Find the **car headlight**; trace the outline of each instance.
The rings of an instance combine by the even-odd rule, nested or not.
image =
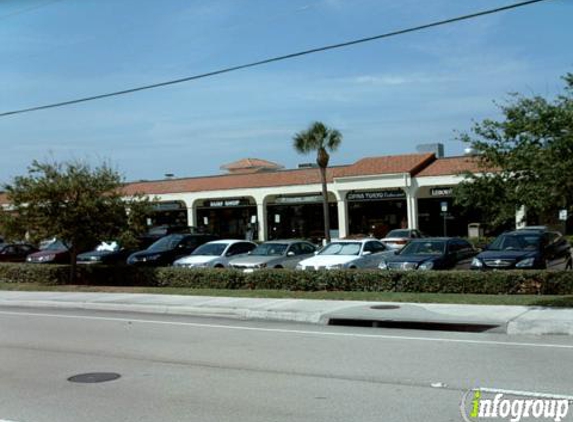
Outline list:
[[[483,262],[479,259],[477,258],[473,258],[471,263],[471,267],[478,268],[482,268],[484,266]]]
[[[327,267],[329,269],[340,269],[344,268],[344,264],[334,264]]]
[[[101,258],[102,257],[93,255],[89,257],[89,260],[92,261],[101,261]]]
[[[382,260],[379,264],[378,267],[379,269],[386,270],[388,269],[388,265],[387,261]]]
[[[432,261],[427,261],[419,265],[418,269],[421,270],[431,270],[434,266],[434,262]]]
[[[44,255],[39,257],[38,260],[40,262],[45,262],[52,261],[55,259],[56,255],[54,254],[50,254],[48,255]]]
[[[527,258],[517,263],[516,266],[518,268],[523,268],[532,267],[535,263],[535,258],[531,257],[532,258]]]
[[[301,264],[297,264],[295,268],[297,270],[303,270],[304,268]]]
[[[142,261],[151,261],[159,259],[161,256],[161,254],[152,254],[154,255],[149,255],[142,258]]]

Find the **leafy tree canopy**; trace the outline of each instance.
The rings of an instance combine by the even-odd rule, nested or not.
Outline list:
[[[512,94],[507,104],[500,106],[503,120],[485,120],[475,124],[470,133],[461,134],[461,140],[469,144],[476,153],[481,171],[475,174],[467,174],[467,180],[459,185],[455,190],[456,202],[464,206],[480,209],[495,227],[514,219],[516,210],[522,206],[538,215],[566,208],[571,209],[573,202],[573,98],[573,74],[568,74],[563,78],[566,84],[564,92],[551,101],[539,96],[528,97],[518,94]]]
[[[43,163],[34,160],[28,169],[28,175],[15,177],[12,182],[4,186],[11,208],[11,213],[4,212],[0,215],[7,237],[21,239],[25,236],[33,242],[55,237],[69,243],[73,256],[79,251],[91,248],[101,241],[115,239],[127,246],[133,245],[137,235],[145,230],[145,216],[149,209],[148,201],[138,196],[128,199],[122,197],[123,182],[121,176],[109,166],[105,164],[94,168],[82,162],[56,163]]]

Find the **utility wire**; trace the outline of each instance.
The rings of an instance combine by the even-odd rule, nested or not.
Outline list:
[[[470,14],[395,31],[373,36],[325,46],[270,58],[258,61],[225,68],[205,73],[143,86],[102,94],[49,104],[10,111],[0,113],[0,117],[60,107],[117,96],[123,95],[145,90],[167,86],[214,76],[268,64],[317,53],[351,46],[364,43],[409,33],[488,15],[522,7],[549,0],[528,0],[493,9],[486,10]]]

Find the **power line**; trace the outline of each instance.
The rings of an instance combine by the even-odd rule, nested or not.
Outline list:
[[[549,0],[528,0],[493,9],[490,9],[474,13],[418,26],[395,31],[373,36],[325,46],[298,52],[225,68],[205,73],[143,86],[102,94],[55,103],[10,111],[0,113],[0,117],[60,107],[117,96],[123,95],[145,90],[167,86],[214,76],[249,68],[286,60],[312,54],[351,46],[364,43],[423,30],[448,24],[514,9]]]

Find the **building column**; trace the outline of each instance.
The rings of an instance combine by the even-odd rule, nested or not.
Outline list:
[[[187,206],[187,222],[188,226],[193,227],[197,227],[196,216],[195,210],[192,204],[191,206],[187,205]]]
[[[418,209],[417,188],[413,187],[406,188],[407,205],[408,227],[410,229],[418,229]]]
[[[339,236],[341,238],[345,238],[349,233],[349,229],[348,208],[346,198],[346,192],[334,192],[337,199],[338,222]]]
[[[526,208],[525,206],[521,206],[521,207],[517,209],[515,217],[515,224],[517,230],[526,226]]]
[[[268,239],[267,226],[267,217],[266,202],[263,197],[262,199],[256,198],[257,213],[258,241],[265,241]]]

